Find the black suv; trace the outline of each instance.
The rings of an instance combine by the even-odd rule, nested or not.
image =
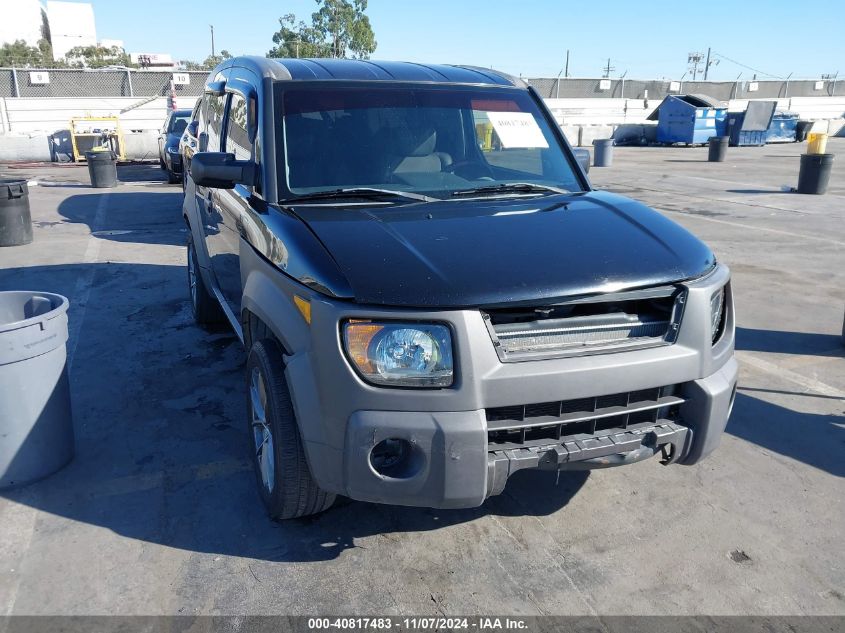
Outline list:
[[[170,111],[160,131],[158,139],[159,162],[161,169],[166,172],[169,184],[177,183],[182,176],[182,157],[180,153],[180,141],[191,119],[192,114],[191,110],[180,109]]]
[[[728,270],[701,241],[657,212],[633,200],[592,189],[586,175],[540,96],[521,80],[491,70],[453,66],[343,60],[272,60],[243,57],[225,61],[210,74],[198,113],[198,147],[187,178],[184,216],[189,226],[188,277],[194,316],[202,325],[226,319],[246,346],[246,422],[260,493],[274,519],[308,515],[328,507],[336,494],[377,502],[438,507],[471,507],[502,491],[510,475],[525,467],[557,471],[629,464],[657,455],[663,464],[694,464],[716,448],[732,407],[736,384],[733,304]]]

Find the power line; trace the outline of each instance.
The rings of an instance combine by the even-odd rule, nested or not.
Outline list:
[[[732,63],[761,75],[771,77],[777,79],[785,79],[781,76],[779,76],[768,73],[741,63],[722,54],[713,51],[712,54],[716,56]]]

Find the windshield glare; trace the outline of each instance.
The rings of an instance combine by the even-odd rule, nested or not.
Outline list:
[[[331,88],[295,88],[283,91],[284,112],[283,135],[286,158],[285,182],[292,195],[359,187],[367,187],[416,192],[443,198],[459,191],[512,183],[535,183],[577,192],[583,189],[555,136],[528,92],[517,89],[444,88],[434,87],[412,88],[347,87]],[[502,191],[494,195],[521,195]]]

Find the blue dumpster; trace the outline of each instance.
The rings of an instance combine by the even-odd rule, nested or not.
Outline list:
[[[799,117],[797,113],[779,111],[781,112],[776,112],[767,131],[766,140],[767,143],[778,142],[795,142],[797,139],[797,129]]]
[[[657,130],[657,142],[667,144],[679,143],[692,144],[706,144],[710,137],[725,135],[727,110],[718,102],[704,95],[672,95],[666,97],[648,119],[658,121]]]
[[[746,110],[742,112],[729,112],[727,119],[727,128],[731,146],[763,146],[766,142],[767,131],[772,121],[776,105],[776,101],[749,101]]]

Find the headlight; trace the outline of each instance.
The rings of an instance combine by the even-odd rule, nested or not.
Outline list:
[[[711,317],[710,321],[711,327],[711,339],[714,344],[721,334],[725,313],[725,288],[723,287],[712,295],[710,302],[711,312]]]
[[[174,154],[178,153],[179,150],[178,147],[168,147],[166,151],[169,153]]]
[[[392,322],[377,322],[352,320],[343,325],[344,345],[353,365],[366,381],[376,385],[412,387],[447,387],[453,384],[453,358],[450,330],[445,325]]]

